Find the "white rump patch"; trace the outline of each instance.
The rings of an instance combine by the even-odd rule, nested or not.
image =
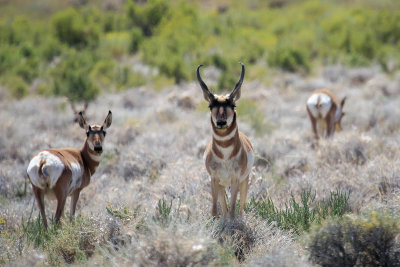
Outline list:
[[[82,182],[82,177],[83,171],[81,165],[76,163],[71,163],[72,179],[69,189],[68,194],[70,194],[77,188],[81,186]]]
[[[307,101],[307,106],[314,118],[325,118],[330,110],[332,105],[332,101],[330,97],[326,94],[322,93],[319,93],[311,95]]]
[[[47,151],[42,151],[31,160],[29,164],[27,169],[27,173],[32,183],[36,186],[42,189],[50,188],[49,189],[54,187],[62,173],[65,167],[61,160],[56,156]],[[42,169],[43,176],[40,178],[39,173],[40,164],[43,160],[44,163]]]

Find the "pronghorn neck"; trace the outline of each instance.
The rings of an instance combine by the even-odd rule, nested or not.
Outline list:
[[[87,139],[81,149],[81,154],[84,161],[85,167],[87,167],[90,171],[90,172],[92,176],[95,172],[100,162],[101,158],[101,153],[98,153],[91,149],[89,145]]]
[[[231,159],[237,155],[240,149],[240,144],[239,131],[237,126],[236,117],[236,113],[235,111],[233,120],[230,126],[225,129],[218,129],[215,125],[211,119],[211,121],[213,128],[212,150],[217,157],[221,159],[227,160]]]

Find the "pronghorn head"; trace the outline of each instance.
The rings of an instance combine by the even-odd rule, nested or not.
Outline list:
[[[340,107],[339,109],[338,107],[335,117],[335,130],[338,132],[342,130],[341,124],[341,120],[345,114],[345,112],[343,112],[343,107],[345,103],[346,99],[346,97],[345,97],[341,100]]]
[[[197,66],[197,77],[203,92],[204,99],[209,102],[209,109],[210,107],[212,121],[217,129],[223,129],[227,128],[231,125],[234,120],[235,114],[235,102],[240,99],[241,93],[241,86],[243,82],[245,71],[244,65],[240,62],[242,66],[240,78],[232,92],[229,94],[223,95],[219,95],[211,93],[207,86],[203,81],[200,75],[199,69],[202,65]]]
[[[102,153],[103,149],[102,150],[102,145],[106,134],[105,130],[110,127],[110,126],[112,122],[112,113],[110,110],[102,125],[97,125],[95,124],[91,125],[87,124],[87,123],[83,116],[82,112],[79,112],[78,121],[81,128],[85,129],[87,136],[86,142],[88,143],[90,149],[91,149],[97,153]]]

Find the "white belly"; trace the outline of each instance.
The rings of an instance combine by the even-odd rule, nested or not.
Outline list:
[[[245,180],[250,173],[252,167],[254,162],[254,152],[247,152],[247,165],[245,170],[243,174],[241,174],[241,167],[239,163],[238,158],[231,160],[224,160],[214,157],[214,161],[211,165],[211,173],[210,173],[212,177],[218,180],[219,184],[225,187],[230,186],[235,180],[239,180],[239,183]],[[240,155],[240,153],[237,154]]]

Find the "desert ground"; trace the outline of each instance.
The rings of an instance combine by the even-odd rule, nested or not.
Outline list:
[[[39,215],[29,183],[25,193],[26,170],[31,157],[42,148],[80,147],[85,139],[85,133],[73,119],[73,114],[66,99],[29,96],[21,100],[10,100],[5,89],[0,90],[0,264],[18,266],[74,263],[80,265],[164,266],[231,265],[260,266],[313,266],[308,248],[308,232],[298,235],[263,220],[250,210],[246,210],[244,217],[236,222],[211,219],[210,179],[204,166],[203,153],[206,145],[211,139],[211,128],[208,109],[199,85],[192,81],[154,91],[151,84],[113,93],[103,93],[89,105],[86,115],[89,123],[102,123],[109,109],[113,112],[113,123],[107,132],[102,160],[88,187],[82,191],[77,210],[78,238],[89,236],[84,244],[79,243],[79,248],[87,256],[79,258],[79,252],[69,247],[75,236],[74,227],[68,220],[69,199],[67,203],[62,233],[37,246],[27,236],[25,226],[36,222]],[[348,68],[341,65],[325,66],[308,76],[278,72],[268,83],[244,79],[241,98],[237,103],[239,129],[249,137],[255,149],[256,161],[252,171],[248,199],[272,199],[278,208],[284,208],[292,195],[298,200],[302,191],[309,189],[316,194],[316,200],[325,199],[332,191],[340,190],[349,194],[349,216],[381,210],[396,216],[400,210],[400,73],[385,74],[377,66],[365,68]],[[312,90],[328,87],[339,99],[347,96],[342,123],[343,131],[335,133],[334,137],[314,142],[305,103]],[[215,86],[218,74],[211,66],[203,70],[202,76],[212,90]],[[56,201],[45,199],[48,218],[55,214]],[[159,210],[172,203],[171,212],[164,218],[165,210]],[[235,245],[239,239],[241,257],[239,262]]]

